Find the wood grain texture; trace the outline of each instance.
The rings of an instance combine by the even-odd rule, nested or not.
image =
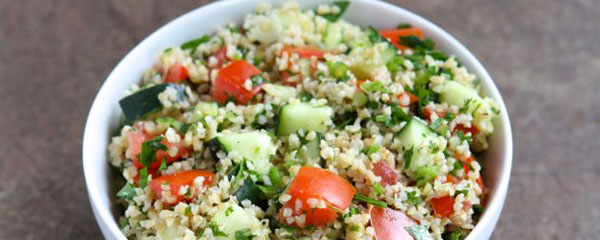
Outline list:
[[[600,24],[600,6],[596,0],[492,0],[488,1],[464,0],[397,1],[393,2],[432,20],[463,42],[483,63],[495,80],[505,98],[512,120],[515,142],[514,166],[507,203],[492,239],[596,239],[600,232],[600,215],[598,185],[600,181],[600,98],[596,95],[600,88]],[[90,0],[24,0],[20,1],[0,0],[0,140],[0,239],[102,239],[88,202],[81,164],[81,144],[83,125],[94,95],[113,66],[142,38],[169,20],[209,1],[191,0],[180,1]]]

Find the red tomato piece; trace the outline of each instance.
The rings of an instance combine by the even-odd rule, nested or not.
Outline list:
[[[188,79],[189,75],[186,67],[183,66],[179,64],[174,64],[169,68],[167,72],[164,76],[164,81],[168,83],[175,83]]]
[[[148,184],[157,197],[162,200],[162,185],[170,185],[170,191],[172,196],[176,196],[175,202],[170,202],[166,204],[172,204],[174,205],[182,201],[188,199],[183,195],[179,195],[180,188],[184,186],[188,186],[189,187],[194,185],[194,180],[198,177],[204,177],[203,185],[205,186],[211,184],[215,175],[211,172],[203,170],[188,170],[158,177],[152,180]]]
[[[385,208],[373,206],[370,209],[369,213],[371,217],[371,224],[375,230],[377,240],[412,240],[413,238],[410,234],[405,228],[413,226],[418,224],[403,213],[389,208]]]
[[[361,87],[361,85],[366,81],[364,80],[357,80],[356,87],[359,91],[364,92],[364,91]]]
[[[409,47],[399,44],[400,37],[411,36],[411,35],[416,36],[422,39],[424,36],[421,29],[417,28],[406,28],[402,29],[394,29],[380,30],[378,33],[384,37],[389,39],[391,43],[399,49],[403,50],[405,49],[409,49]]]
[[[298,172],[290,184],[286,193],[291,195],[291,199],[286,203],[285,207],[281,209],[280,216],[283,216],[284,209],[289,208],[292,210],[294,216],[306,215],[304,223],[293,223],[299,227],[310,226],[322,226],[336,219],[338,214],[333,208],[343,211],[348,208],[356,191],[353,185],[343,178],[328,170],[308,166],[304,166]],[[312,208],[307,201],[310,199],[323,200],[327,206],[326,208]],[[297,200],[300,204],[296,208]]]
[[[287,52],[290,54],[298,54],[300,58],[310,58],[313,56],[318,57],[316,58],[320,59],[324,58],[325,53],[324,51],[314,47],[306,46],[297,47],[293,46],[284,46],[282,50],[282,52]]]
[[[478,128],[473,125],[472,126],[468,128],[461,124],[457,124],[454,130],[455,131],[461,131],[466,134],[469,133],[471,133],[473,137],[474,136],[478,134],[480,132]]]
[[[404,93],[397,95],[398,100],[399,99],[405,95],[408,95],[409,99],[409,101],[408,105],[401,105],[402,107],[406,107],[411,105],[419,100],[419,98],[412,94],[408,92],[404,92]]]
[[[398,182],[398,176],[396,172],[384,161],[379,161],[374,165],[373,172],[375,175],[381,177],[381,182],[382,186],[393,185]]]
[[[432,205],[435,215],[439,217],[447,217],[451,215],[454,212],[453,207],[455,200],[454,198],[449,196],[444,196],[446,197],[440,197],[431,199],[430,201]]]
[[[467,175],[470,170],[470,163],[475,160],[474,159],[473,155],[472,155],[464,161],[467,163],[463,164],[464,166],[464,172],[465,176]]]
[[[447,174],[446,182],[454,184],[457,184],[458,182],[458,180],[453,176],[451,174]]]
[[[290,75],[288,71],[282,71],[281,74],[281,80],[283,85],[286,85],[294,87],[299,83],[296,81],[289,81]]]
[[[251,90],[246,89],[244,86],[245,81],[256,75],[260,74],[262,72],[251,64],[243,60],[236,60],[221,69],[218,74],[212,86],[212,97],[217,101],[223,104],[231,97],[235,99],[237,104],[241,104],[244,105],[251,101],[253,96],[260,91],[260,86],[255,87]]]
[[[139,169],[144,167],[139,161],[138,157],[141,152],[142,143],[145,141],[151,140],[152,136],[147,135],[141,128],[137,127],[136,126],[136,130],[129,133],[128,136],[129,146],[128,146],[134,165]],[[149,171],[151,170],[155,170],[159,168],[163,159],[166,159],[166,164],[171,163],[179,159],[183,156],[187,156],[187,149],[182,146],[181,143],[172,143],[168,142],[166,138],[165,138],[160,141],[164,145],[169,149],[174,146],[178,148],[178,153],[174,156],[170,156],[167,151],[161,150],[156,150],[156,157],[157,161],[153,162],[149,167]]]
[[[480,187],[483,193],[485,194],[485,185],[484,185],[482,177],[480,176],[476,181],[476,182]]]

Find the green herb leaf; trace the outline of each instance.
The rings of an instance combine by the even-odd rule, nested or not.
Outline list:
[[[399,29],[413,28],[412,27],[412,25],[408,23],[402,23],[398,24],[396,28]]]
[[[191,206],[187,206],[184,211],[184,214],[188,216],[191,215],[192,211],[191,210]]]
[[[252,76],[250,79],[252,83],[253,86],[257,86],[262,84],[266,82],[267,82],[265,78],[262,74],[259,74]]]
[[[127,200],[132,200],[137,194],[135,190],[135,186],[134,186],[131,184],[127,184],[115,195],[119,198]]]
[[[181,45],[181,49],[186,50],[191,50],[193,54],[198,46],[203,43],[209,42],[211,38],[211,36],[209,35],[205,35],[201,37],[184,43]]]
[[[374,183],[373,185],[375,192],[378,196],[384,193],[384,190],[381,184],[379,183]]]
[[[354,195],[353,199],[357,201],[363,202],[376,206],[387,208],[387,203],[383,201],[377,200],[357,193],[357,194]]]
[[[120,218],[119,223],[120,229],[123,229],[129,225],[129,218],[127,217],[121,217],[121,220]]]
[[[360,151],[362,153],[368,156],[369,155],[379,152],[381,148],[379,145],[373,145],[371,146],[362,148]]]
[[[224,214],[226,214],[224,215],[228,217],[234,210],[232,206],[229,206],[225,211]]]
[[[331,22],[335,22],[343,15],[350,3],[350,1],[337,1],[332,4],[338,7],[340,11],[336,13],[330,13],[319,15]]]
[[[213,222],[210,222],[207,227],[211,229],[213,233],[213,236],[218,237],[229,237],[227,236],[229,235],[224,232],[220,231],[218,226],[217,223]]]
[[[165,157],[161,160],[161,164],[159,168],[159,171],[163,171],[167,169],[166,162],[166,157]]]
[[[366,81],[368,82],[364,82],[361,86],[362,89],[367,92],[374,92],[391,93],[391,91],[384,86],[383,83],[376,81]]]
[[[248,240],[252,239],[251,236],[252,236],[251,231],[250,229],[242,229],[235,232],[235,240]]]
[[[165,145],[161,143],[163,137],[155,137],[154,139],[146,141],[143,142],[141,148],[141,152],[139,156],[139,160],[142,165],[146,167],[149,167],[152,163],[156,161],[156,154],[155,154],[157,150],[164,150],[164,151],[168,150],[166,146]]]
[[[283,186],[283,182],[278,169],[276,168],[278,167],[271,167],[269,171],[268,175],[271,181],[272,185],[272,186],[279,187]]]
[[[408,121],[411,119],[411,116],[404,112],[404,110],[396,105],[390,105],[391,107],[392,114],[392,118],[395,122],[395,124],[397,124],[401,122]]]
[[[147,186],[148,180],[148,169],[146,166],[139,171],[140,177],[140,187],[144,188],[145,187]]]
[[[404,151],[403,155],[404,163],[404,169],[408,169],[410,166],[412,159],[414,151],[414,146]]]
[[[417,191],[409,191],[411,192],[406,192],[407,198],[407,202],[412,203],[410,204],[416,205],[422,202],[423,200],[419,197],[416,196]]]
[[[428,38],[424,39],[426,40],[421,40],[418,36],[412,35],[408,36],[402,36],[398,39],[398,43],[404,46],[417,50],[434,50],[435,43],[434,43],[432,39]]]

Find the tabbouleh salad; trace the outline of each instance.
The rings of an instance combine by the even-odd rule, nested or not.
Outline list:
[[[484,210],[485,194],[478,154],[488,148],[487,138],[493,131],[492,119],[499,113],[493,100],[479,94],[479,80],[454,58],[436,50],[434,42],[419,29],[407,24],[399,24],[397,28],[376,30],[372,27],[354,25],[340,18],[350,2],[340,1],[312,9],[300,9],[296,2],[288,2],[277,8],[263,3],[246,16],[242,26],[231,23],[215,32],[165,50],[159,54],[157,63],[143,75],[141,83],[133,86],[119,103],[124,114],[124,122],[109,146],[111,164],[118,168],[126,182],[117,195],[124,212],[119,219],[121,230],[128,239],[410,239],[463,239],[475,225]]]

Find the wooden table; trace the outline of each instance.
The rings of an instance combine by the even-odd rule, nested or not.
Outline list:
[[[481,60],[495,80],[505,98],[512,120],[515,142],[514,164],[508,198],[493,239],[597,239],[600,232],[600,192],[600,97],[596,95],[600,88],[600,4],[594,0],[493,0],[489,1],[459,0],[400,1],[395,2],[435,22],[459,39]],[[102,239],[89,205],[81,167],[81,143],[83,127],[92,99],[112,67],[140,40],[170,19],[207,2],[196,0],[177,1],[91,0],[22,1],[0,0],[0,151],[0,239]]]

